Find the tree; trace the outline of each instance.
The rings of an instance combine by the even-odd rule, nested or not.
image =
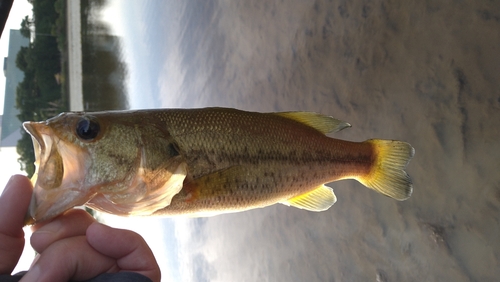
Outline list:
[[[16,59],[16,65],[21,71],[26,72],[30,69],[32,65],[31,48],[29,47],[24,47],[23,45],[17,54]]]
[[[30,120],[37,121],[41,119],[45,119],[59,110],[62,99],[62,95],[61,86],[57,84],[53,75],[61,73],[61,55],[56,39],[59,34],[53,34],[56,36],[46,36],[53,30],[65,35],[65,28],[54,28],[55,25],[65,26],[63,14],[65,10],[64,0],[28,0],[33,6],[33,15],[24,17],[21,23],[21,33],[23,36],[31,39],[31,34],[35,31],[39,36],[34,36],[33,41],[26,47],[22,47],[16,58],[16,64],[20,70],[24,71],[24,79],[18,86],[16,90],[16,106],[19,110],[18,118],[22,121]],[[23,131],[22,138],[18,143],[17,150],[20,156],[19,161],[23,170],[27,172],[30,177],[34,171],[33,163],[34,159],[33,147],[30,135]],[[62,17],[63,20],[57,21],[58,17]]]
[[[27,38],[30,38],[31,30],[31,28],[33,24],[33,20],[32,20],[27,16],[22,20],[20,29],[21,35],[22,35]]]
[[[31,136],[27,133],[25,131],[21,131],[22,138],[17,142],[16,150],[20,157],[18,160],[22,170],[26,171],[29,178],[34,174],[35,170],[34,161],[35,163],[35,157],[33,145]]]

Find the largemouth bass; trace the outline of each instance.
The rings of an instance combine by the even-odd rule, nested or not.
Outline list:
[[[412,192],[412,181],[404,170],[415,151],[407,142],[373,139],[362,142],[351,142],[326,137],[326,133],[335,132],[351,126],[347,123],[327,116],[309,112],[258,113],[225,108],[205,108],[201,109],[166,109],[106,112],[67,112],[43,122],[26,122],[22,125],[32,135],[36,160],[36,171],[32,179],[35,186],[28,215],[36,222],[50,219],[75,206],[84,205],[97,210],[118,215],[172,215],[207,216],[264,207],[278,203],[311,211],[324,211],[336,202],[336,195],[325,183],[346,179],[356,179],[367,187],[397,200],[408,199]]]

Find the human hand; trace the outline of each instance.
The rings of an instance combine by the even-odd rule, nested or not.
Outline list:
[[[35,225],[31,241],[33,248],[40,254],[35,260],[28,272],[21,281],[49,281],[84,280],[89,279],[103,273],[132,272],[139,273],[155,281],[160,281],[160,271],[153,254],[141,236],[131,231],[112,228],[98,223],[85,211],[77,209],[73,209],[49,222]]]
[[[133,272],[143,275],[154,281],[160,281],[160,270],[151,251],[141,236],[131,231],[116,229],[97,223],[89,214],[82,210],[74,209],[48,222],[38,224],[33,227],[34,232],[31,238],[31,243],[34,249],[40,253],[35,259],[32,265],[21,281],[49,281],[86,280],[104,273]],[[0,274],[9,274],[16,265],[22,251],[24,243],[24,234],[22,230],[23,221],[28,207],[32,189],[30,181],[25,176],[14,176],[7,185],[0,199]]]

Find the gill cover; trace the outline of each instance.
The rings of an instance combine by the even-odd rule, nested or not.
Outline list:
[[[182,184],[187,173],[187,165],[167,132],[163,129],[135,120],[133,114],[124,119],[122,114],[113,112],[89,113],[65,113],[43,122],[27,122],[22,125],[32,137],[34,146],[36,171],[32,179],[34,191],[30,205],[29,215],[36,221],[48,220],[75,206],[87,204],[90,208],[121,215],[151,215],[155,210],[169,205],[172,197],[182,189]]]

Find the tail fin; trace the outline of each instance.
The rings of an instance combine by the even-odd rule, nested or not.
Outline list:
[[[367,175],[356,179],[366,186],[378,192],[397,200],[402,201],[407,199],[411,196],[413,188],[412,181],[404,169],[414,155],[414,148],[408,143],[399,141],[372,139],[365,141],[372,144],[376,158],[372,166],[371,172]]]

